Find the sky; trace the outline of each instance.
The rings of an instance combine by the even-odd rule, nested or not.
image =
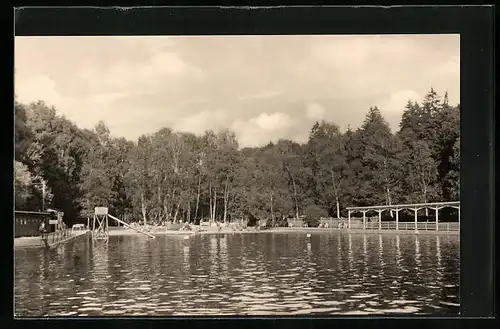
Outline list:
[[[104,121],[114,136],[135,140],[142,134],[152,133],[168,125],[175,130],[201,134],[206,130],[230,129],[234,131],[241,147],[259,146],[283,137],[304,143],[314,122],[324,120],[336,123],[342,130],[359,127],[370,107],[377,105],[393,130],[397,130],[407,100],[420,101],[432,87],[441,95],[448,91],[450,104],[458,104],[460,99],[460,35],[305,35],[300,36],[159,36],[15,37],[15,91],[18,101],[25,103],[42,100],[82,128],[93,128],[99,120]]]

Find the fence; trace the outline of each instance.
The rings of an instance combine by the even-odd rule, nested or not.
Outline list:
[[[347,225],[349,221],[345,218],[337,219],[325,218],[321,218],[320,221],[322,223],[328,224],[329,229],[330,228],[337,228],[341,225],[339,224],[343,224]],[[351,219],[351,228],[363,228],[362,221],[363,220],[357,219]]]
[[[415,222],[400,222],[397,226],[395,222],[380,222],[380,229],[385,230],[396,230],[396,229],[405,231],[410,230],[415,230]],[[459,223],[451,222],[446,223],[438,223],[437,230],[440,231],[459,231],[460,227]],[[436,223],[430,222],[417,222],[417,230],[428,231],[436,231]],[[367,222],[364,229],[369,229],[374,230],[379,229],[379,223]]]
[[[372,222],[366,221],[364,228],[363,226],[363,222],[357,221],[351,221],[351,229],[379,230],[377,229],[386,230],[415,231],[415,222],[400,222],[397,226],[395,222],[381,222],[379,227],[379,222]],[[460,223],[453,222],[451,223],[438,223],[437,231],[453,232],[460,231]],[[436,231],[436,222],[417,222],[417,231]],[[328,223],[328,227],[333,228],[337,228],[339,223],[346,223],[346,221],[340,220],[322,220],[322,222]]]
[[[58,230],[52,233],[49,233],[45,235],[46,242],[50,245],[53,245],[58,243],[68,238],[72,235],[71,229],[61,229],[63,230]],[[42,235],[42,239],[44,238]]]
[[[288,223],[290,227],[302,227],[304,225],[304,221],[300,220],[288,220]]]

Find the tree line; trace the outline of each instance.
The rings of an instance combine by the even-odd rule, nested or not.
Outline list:
[[[166,126],[155,133],[142,135],[135,142],[112,136],[105,123],[99,122],[92,130],[80,128],[42,101],[26,104],[15,101],[15,206],[17,210],[40,210],[50,207],[64,211],[66,222],[70,224],[82,218],[92,217],[95,206],[108,206],[112,214],[128,221],[150,222],[216,220],[226,222],[251,217],[257,218],[298,217],[305,215],[341,217],[346,215],[345,207],[356,206],[459,200],[460,135],[459,106],[449,105],[447,94],[442,97],[431,88],[421,103],[408,101],[397,132],[393,133],[377,107],[369,108],[361,127],[342,132],[334,122],[317,122],[311,127],[308,141],[303,144],[284,139],[259,147],[240,148],[234,132],[229,130],[207,131],[201,136],[185,132],[176,132]]]

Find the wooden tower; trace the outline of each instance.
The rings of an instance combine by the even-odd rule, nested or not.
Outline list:
[[[98,240],[109,240],[108,225],[108,207],[96,207],[93,219],[92,228],[92,235],[93,239]]]

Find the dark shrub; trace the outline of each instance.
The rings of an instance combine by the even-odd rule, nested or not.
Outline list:
[[[248,220],[247,222],[247,226],[252,227],[258,226],[259,219],[252,214],[253,213],[247,212],[247,216]]]
[[[303,213],[304,213],[305,217],[304,222],[307,223],[308,227],[318,227],[320,223],[320,218],[323,217],[328,217],[328,213],[322,208],[316,205],[311,205],[307,206]]]
[[[286,218],[283,217],[285,216],[276,215],[274,219],[274,222],[272,218],[268,218],[266,225],[268,227],[288,227],[288,222]]]

